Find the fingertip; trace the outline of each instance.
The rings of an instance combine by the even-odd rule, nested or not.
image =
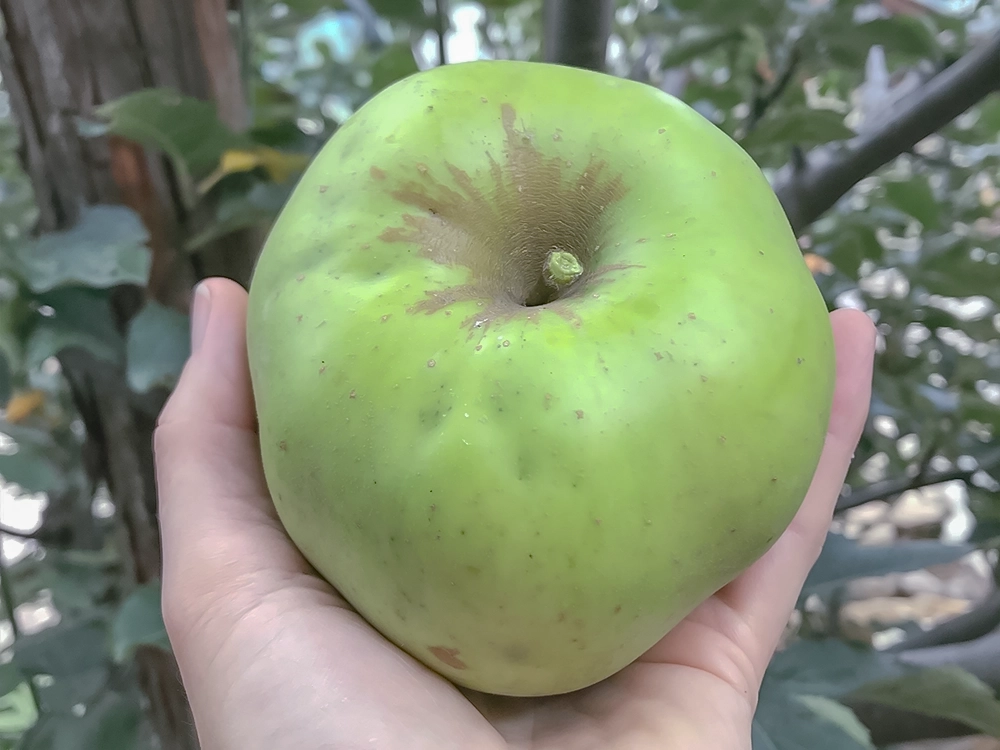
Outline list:
[[[860,310],[846,308],[835,310],[831,315],[831,325],[833,329],[836,354],[836,385],[833,397],[830,422],[828,432],[834,437],[845,440],[853,445],[860,437],[869,411],[877,334],[876,328],[870,317]]]
[[[839,308],[830,313],[830,319],[836,345],[838,350],[847,346],[853,355],[859,355],[870,360],[874,354],[875,345],[877,337],[877,330],[874,323],[868,314],[860,310],[852,308]]]
[[[215,277],[200,282],[193,293],[191,331],[192,353],[185,364],[177,385],[157,420],[160,427],[173,422],[218,423],[244,428],[253,428],[255,420],[246,347],[247,290],[229,278]]]

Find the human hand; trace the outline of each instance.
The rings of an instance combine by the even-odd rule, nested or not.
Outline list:
[[[383,638],[316,574],[287,537],[273,509],[262,471],[246,350],[246,291],[231,281],[212,278],[197,291],[192,318],[192,355],[160,419],[154,440],[163,549],[163,615],[204,750],[380,748],[414,750],[526,748],[562,750],[672,748],[749,750],[751,722],[761,681],[806,576],[820,550],[868,410],[875,329],[864,313],[841,309],[830,316],[836,342],[837,384],[824,452],[805,501],[788,530],[759,561],[704,603],[636,662],[594,687],[563,696],[523,699],[501,698],[459,689]]]

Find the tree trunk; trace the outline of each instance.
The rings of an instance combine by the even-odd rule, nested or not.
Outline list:
[[[546,62],[555,63],[603,72],[606,66],[607,46],[613,26],[616,5],[614,0],[543,0],[543,51]]]
[[[229,33],[224,0],[0,0],[6,44],[0,53],[0,67],[22,135],[21,161],[31,179],[40,213],[39,231],[71,227],[86,204],[124,204],[138,213],[149,231],[153,262],[146,290],[121,288],[114,298],[121,330],[147,297],[184,310],[197,275],[190,259],[179,246],[179,229],[185,217],[170,165],[165,158],[119,138],[84,138],[77,132],[76,117],[90,115],[95,107],[145,87],[165,87],[215,103],[222,121],[237,130],[246,125],[247,113],[236,51]],[[124,371],[80,351],[64,351],[59,359],[86,428],[94,480],[106,480],[116,506],[135,584],[153,580],[160,576],[160,550],[153,471],[152,430],[165,393],[151,399],[128,396]],[[141,685],[149,700],[150,719],[166,750],[197,749],[190,713],[174,661],[157,650],[141,650],[137,657]],[[223,257],[228,259],[211,270],[245,281],[253,255],[246,246],[234,248],[230,237]]]

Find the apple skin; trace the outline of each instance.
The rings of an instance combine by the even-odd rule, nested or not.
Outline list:
[[[683,103],[649,86],[587,71],[538,63],[482,61],[440,67],[402,79],[370,100],[334,134],[305,173],[273,228],[256,266],[249,297],[248,348],[265,474],[280,520],[308,561],[384,636],[457,685],[495,694],[535,696],[565,693],[594,684],[634,661],[705,599],[763,554],[790,523],[808,488],[825,438],[836,369],[828,313],[780,206],[759,168],[729,137]],[[575,283],[557,290],[538,283],[553,248],[575,253],[585,271]]]

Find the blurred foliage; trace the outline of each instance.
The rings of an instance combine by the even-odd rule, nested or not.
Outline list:
[[[125,366],[135,394],[172,387],[188,352],[186,316],[151,302],[119,333],[108,294],[120,285],[145,285],[151,267],[147,235],[139,218],[121,206],[91,206],[67,232],[36,235],[32,190],[18,163],[18,136],[5,101],[0,122],[0,403],[5,404],[0,474],[7,482],[0,520],[7,525],[0,592],[9,626],[0,633],[0,748],[134,750],[156,747],[136,685],[132,658],[137,648],[167,648],[156,586],[129,588],[128,555],[117,534],[118,511],[104,486],[92,487],[84,467],[82,426],[55,356],[74,345]],[[849,477],[850,491],[877,495],[880,481],[945,476],[960,480],[976,522],[961,541],[905,540],[883,546],[863,546],[834,529],[798,603],[808,623],[810,601],[832,606],[850,580],[952,561],[977,549],[995,553],[1000,529],[1000,442],[1000,97],[992,97],[859,184],[800,238],[827,304],[868,310],[880,332],[872,411]],[[1000,26],[1000,0],[619,0],[608,62],[610,72],[648,82],[682,98],[742,144],[769,175],[796,150],[817,147],[876,126],[895,101]],[[217,120],[212,107],[166,90],[145,90],[106,105],[79,126],[87,135],[118,134],[168,155],[180,178],[181,201],[193,217],[182,240],[189,253],[209,252],[213,238],[272,220],[317,148],[369,97],[407,74],[440,63],[433,4],[409,0],[256,0],[248,5],[233,32],[242,42],[254,123],[246,133],[232,133]],[[957,667],[915,671],[867,644],[849,643],[830,628],[812,625],[776,656],[765,681],[754,729],[754,750],[873,748],[868,731],[842,702],[851,697],[962,721],[983,732],[1000,737],[1000,710],[993,689]],[[454,2],[444,46],[449,63],[476,58],[540,59],[541,0]]]

